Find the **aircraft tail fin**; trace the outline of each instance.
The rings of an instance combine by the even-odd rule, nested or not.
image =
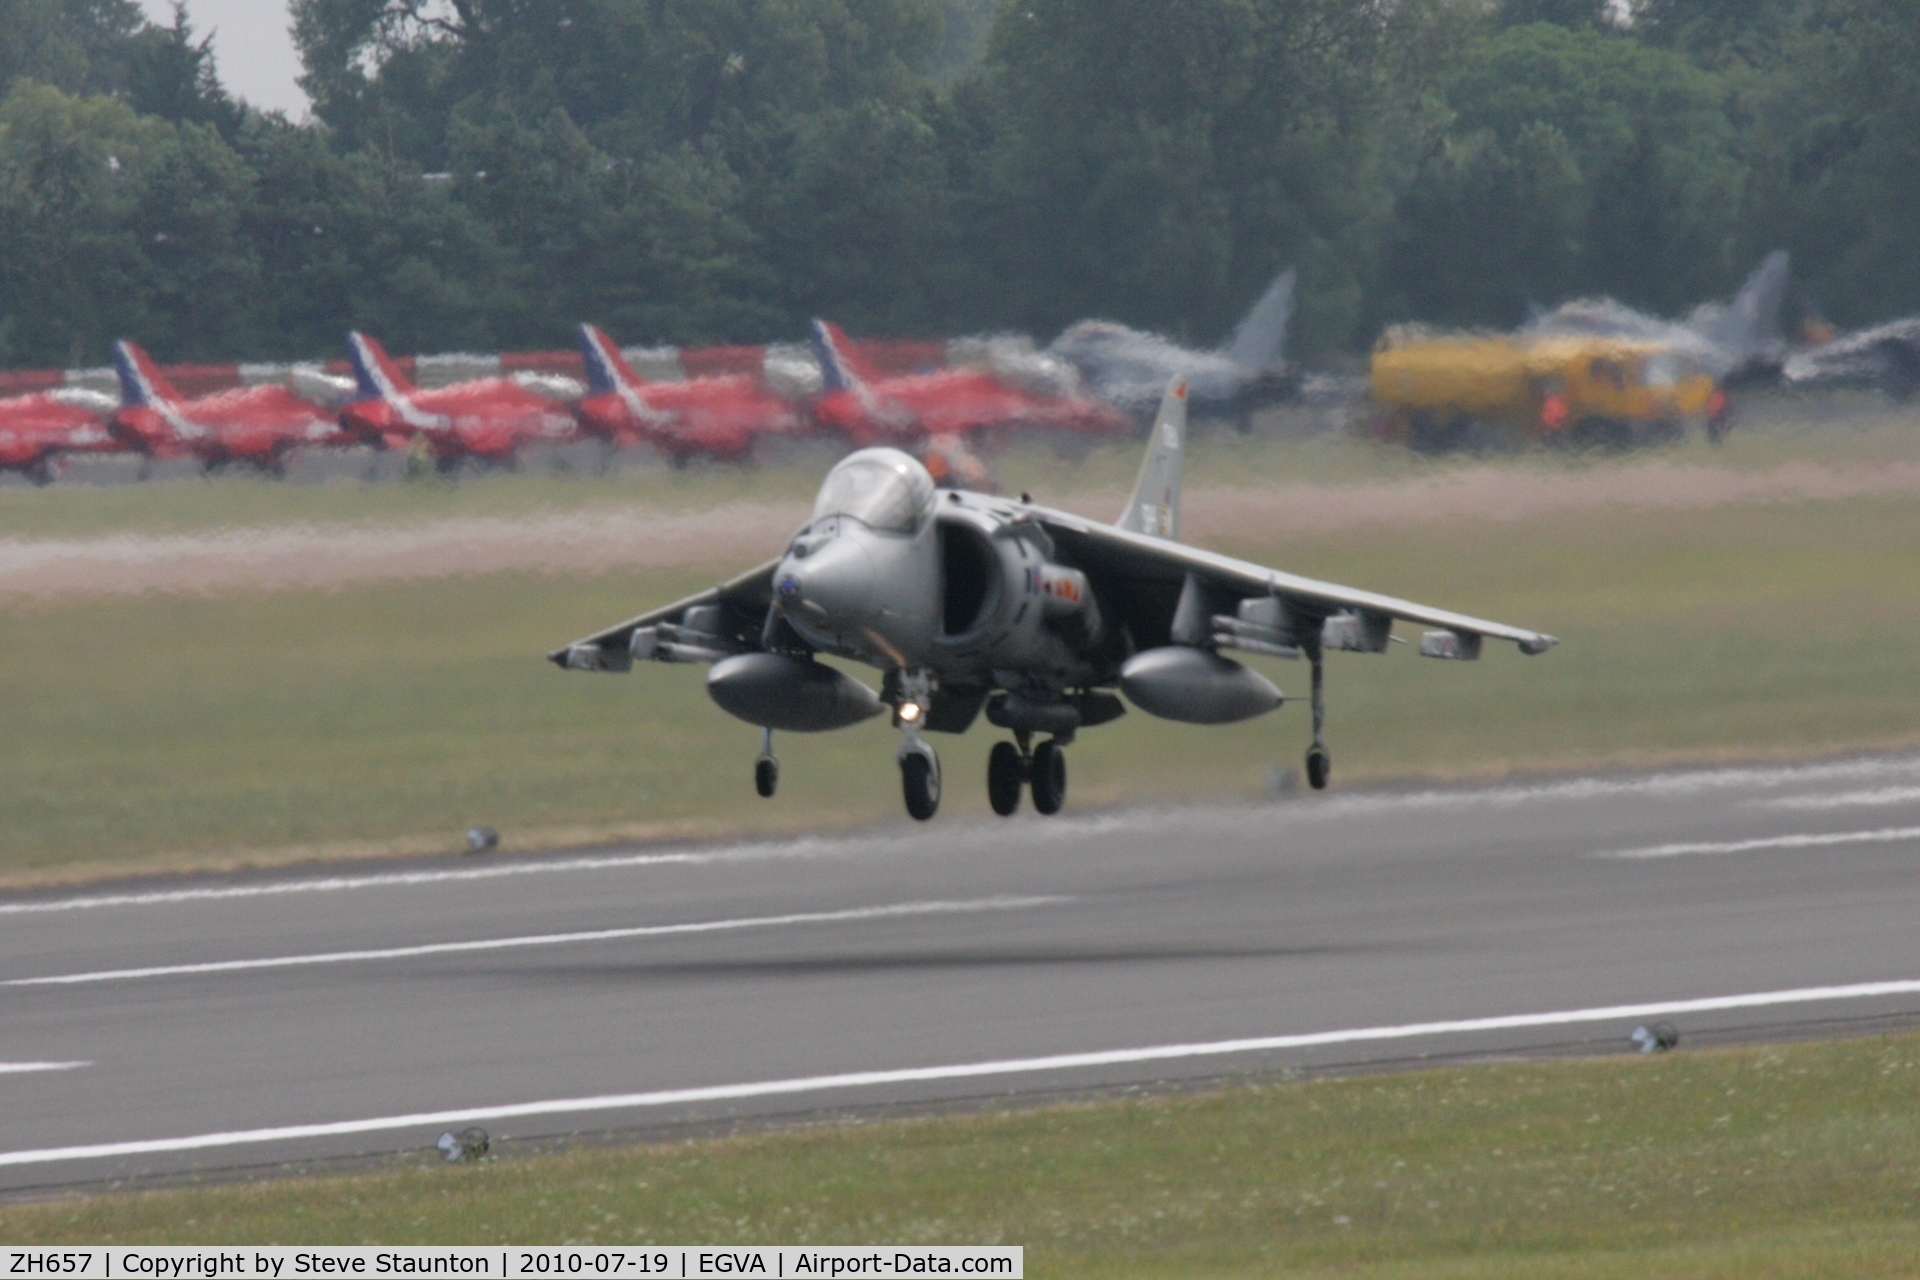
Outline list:
[[[616,392],[622,387],[638,387],[643,381],[629,364],[620,350],[605,332],[592,324],[581,324],[579,332],[579,346],[584,360],[589,394],[600,395]]]
[[[1768,255],[1747,280],[1729,304],[1708,320],[1706,338],[1743,359],[1785,345],[1780,319],[1790,284],[1790,257],[1786,250],[1776,250]]]
[[[1124,530],[1178,540],[1187,414],[1187,378],[1176,378],[1167,390],[1155,420],[1135,491],[1116,526]]]
[[[114,345],[114,363],[121,390],[122,404],[128,407],[177,404],[183,399],[146,352],[134,343],[123,340]]]
[[[348,334],[348,346],[357,389],[356,398],[360,400],[392,400],[402,396],[414,389],[412,382],[377,340],[368,335],[355,331]]]
[[[1290,266],[1277,275],[1257,302],[1241,321],[1226,345],[1224,353],[1239,368],[1250,373],[1262,373],[1278,368],[1283,362],[1284,346],[1295,307],[1296,270]]]
[[[821,368],[824,389],[828,391],[862,391],[869,382],[877,380],[875,373],[855,351],[849,338],[836,324],[815,318],[810,325],[810,341]]]

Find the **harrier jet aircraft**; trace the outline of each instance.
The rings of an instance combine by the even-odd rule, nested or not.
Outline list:
[[[1291,267],[1277,275],[1222,348],[1211,352],[1186,349],[1166,338],[1109,321],[1085,320],[1066,329],[1048,350],[1077,369],[1092,393],[1144,422],[1173,378],[1188,379],[1190,407],[1196,413],[1234,418],[1244,429],[1254,408],[1294,395],[1299,381],[1282,354],[1294,308],[1296,273]]]
[[[937,488],[923,465],[884,446],[854,452],[829,472],[809,520],[779,557],[716,587],[596,633],[548,655],[563,670],[625,672],[637,661],[711,663],[706,689],[722,709],[764,730],[754,781],[761,796],[773,795],[779,778],[771,734],[839,729],[888,711],[903,735],[897,753],[907,811],[918,820],[934,816],[942,793],[941,765],[926,733],[963,733],[980,714],[1012,737],[992,748],[986,785],[995,812],[1012,815],[1026,789],[1041,814],[1057,813],[1067,792],[1065,750],[1079,731],[1115,720],[1130,703],[1155,716],[1196,724],[1228,724],[1281,706],[1281,691],[1228,652],[1309,660],[1313,737],[1305,762],[1312,787],[1325,788],[1332,763],[1323,739],[1323,661],[1329,651],[1384,653],[1396,618],[1427,626],[1417,652],[1436,659],[1477,659],[1484,637],[1511,640],[1528,655],[1548,650],[1555,637],[1290,574],[1178,543],[1188,385],[1181,379],[1166,393],[1133,497],[1113,526],[1015,499]],[[817,659],[824,655],[865,663],[883,672],[880,692]]]
[[[592,324],[580,326],[580,345],[587,375],[588,393],[574,408],[583,430],[611,443],[647,441],[678,466],[696,455],[735,461],[745,458],[757,440],[769,434],[789,434],[801,428],[801,417],[790,402],[766,389],[759,377],[744,373],[692,378],[683,382],[648,383],[639,378],[610,337]]]
[[[19,471],[36,487],[52,483],[64,455],[81,452],[114,452],[123,448],[107,429],[106,420],[116,403],[102,393],[78,388],[62,388],[47,392],[0,399],[0,468]]]
[[[341,424],[364,441],[390,448],[405,448],[416,439],[423,441],[441,472],[450,474],[467,458],[492,466],[514,466],[521,447],[536,440],[571,440],[577,427],[566,406],[524,387],[511,378],[489,378],[428,390],[417,388],[376,339],[354,331],[347,337],[359,397],[342,408]]]
[[[273,476],[283,476],[291,453],[302,447],[350,443],[333,416],[281,385],[272,383],[228,390],[190,400],[184,399],[141,348],[124,340],[115,346],[115,365],[122,392],[122,406],[110,418],[110,428],[118,440],[150,457],[196,457],[208,471],[241,462]]]

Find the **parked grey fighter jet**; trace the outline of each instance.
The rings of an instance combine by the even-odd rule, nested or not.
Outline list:
[[[1064,750],[1079,732],[1121,717],[1127,701],[1153,715],[1195,724],[1227,724],[1280,707],[1283,695],[1265,677],[1225,655],[1231,651],[1310,661],[1314,737],[1305,764],[1312,787],[1325,788],[1332,763],[1323,739],[1323,660],[1328,651],[1384,653],[1396,618],[1428,626],[1417,652],[1433,658],[1474,659],[1485,636],[1514,641],[1528,655],[1546,651],[1555,637],[1289,574],[1178,543],[1188,386],[1182,379],[1166,393],[1134,494],[1117,524],[1107,525],[1017,499],[937,488],[923,465],[899,450],[875,447],[850,454],[829,472],[810,519],[782,555],[724,584],[594,634],[548,655],[565,670],[625,672],[638,660],[712,663],[706,688],[722,709],[764,730],[754,779],[762,797],[778,786],[772,732],[839,729],[889,711],[903,736],[897,753],[907,810],[918,820],[933,817],[943,788],[939,760],[925,733],[963,733],[980,714],[1012,736],[992,749],[986,785],[995,812],[1013,814],[1025,789],[1043,815],[1062,808],[1067,782]],[[881,692],[816,659],[822,654],[853,660],[883,671]]]
[[[1861,384],[1875,386],[1897,402],[1908,402],[1920,393],[1920,315],[1840,336],[1789,355],[1782,370],[1785,382],[1795,385],[1836,384]]]
[[[1298,390],[1298,376],[1283,357],[1284,345],[1294,308],[1296,272],[1290,267],[1276,277],[1220,350],[1203,352],[1184,348],[1164,337],[1108,321],[1082,321],[1065,330],[1048,349],[1051,354],[1074,366],[1090,393],[1131,414],[1144,423],[1174,378],[1187,378],[1192,412],[1229,417],[1245,430],[1252,412],[1263,404],[1292,396]]]
[[[1684,356],[1724,384],[1776,377],[1789,347],[1779,319],[1790,286],[1790,259],[1786,251],[1774,251],[1754,270],[1730,303],[1704,302],[1683,321],[1667,321],[1637,311],[1610,298],[1587,298],[1564,303],[1550,311],[1539,311],[1521,332],[1534,335],[1591,334],[1662,345]]]

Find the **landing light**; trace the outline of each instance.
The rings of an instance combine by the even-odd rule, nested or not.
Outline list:
[[[899,717],[905,724],[918,724],[924,716],[924,708],[918,703],[909,701],[902,704],[899,710]]]

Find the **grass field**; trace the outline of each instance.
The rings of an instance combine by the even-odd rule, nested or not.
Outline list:
[[[1476,1065],[1381,1077],[1300,1081],[1001,1113],[813,1128],[726,1139],[589,1149],[453,1168],[426,1162],[360,1175],[164,1191],[0,1209],[0,1237],[12,1243],[781,1243],[1001,1243],[1026,1245],[1028,1275],[1043,1277],[1297,1276],[1390,1277],[1911,1277],[1920,1248],[1920,1036],[1907,1036],[1529,1065]]]
[[[825,444],[808,441],[757,467],[703,466],[676,472],[642,457],[608,475],[552,475],[535,459],[524,474],[466,477],[458,483],[381,481],[271,482],[240,473],[208,481],[179,478],[144,485],[0,487],[0,538],[71,537],[122,531],[171,532],[264,524],[384,521],[469,515],[531,514],[640,503],[675,509],[699,509],[745,498],[809,499],[836,453]],[[1759,398],[1745,410],[1725,445],[1714,449],[1698,439],[1643,455],[1749,471],[1793,460],[1853,465],[1920,458],[1920,414],[1875,395],[1842,393],[1810,398],[1788,395]],[[1398,448],[1377,447],[1342,432],[1237,436],[1216,425],[1202,426],[1188,470],[1191,485],[1244,484],[1295,479],[1329,483],[1403,479],[1486,465],[1484,458],[1423,458]],[[1049,502],[1068,492],[1124,495],[1138,468],[1140,444],[1130,441],[1085,448],[1070,442],[1022,445],[995,457],[995,473],[1006,491],[1029,489]],[[1518,471],[1558,471],[1614,464],[1545,450],[1495,462]],[[1325,427],[1338,410],[1279,410],[1273,430]]]
[[[747,782],[758,735],[706,701],[698,668],[648,667],[624,678],[559,673],[540,660],[545,649],[738,567],[689,563],[682,568],[587,575],[496,574],[324,591],[128,597],[9,607],[0,617],[1,878],[19,881],[147,867],[206,865],[346,853],[453,851],[469,824],[498,826],[510,848],[648,835],[720,835],[901,821],[890,731],[881,723],[822,737],[784,736],[782,796],[759,802]],[[1478,665],[1419,662],[1403,647],[1382,657],[1335,655],[1330,670],[1336,779],[1461,778],[1686,760],[1798,755],[1920,743],[1920,693],[1910,644],[1920,625],[1920,502],[1865,498],[1679,511],[1590,511],[1519,521],[1384,525],[1317,537],[1215,539],[1222,551],[1554,632],[1563,646],[1535,660],[1495,645]],[[302,521],[452,504],[465,513],[670,496],[689,502],[805,490],[812,477],[771,470],[675,476],[649,472],[597,482],[510,477],[452,490],[221,483],[0,494],[0,528],[19,528],[36,502],[66,531],[260,520],[250,504],[274,498]],[[1136,714],[1082,738],[1072,751],[1074,808],[1209,796],[1255,800],[1298,761],[1307,733],[1301,706],[1230,729],[1187,728]],[[1290,444],[1216,438],[1199,448],[1195,473],[1239,478],[1401,473],[1408,459],[1327,440]],[[984,756],[993,736],[982,724],[963,740],[940,740],[950,782],[942,821],[984,816]],[[1120,486],[1131,458],[1097,453],[1076,469],[1042,451],[1012,460],[1054,485]],[[1884,422],[1820,447],[1856,460],[1920,452]],[[1761,459],[1791,457],[1797,435],[1750,433],[1745,448]],[[1275,662],[1266,669],[1289,692],[1303,692],[1304,668]],[[1524,459],[1491,465],[1520,469],[1610,464]],[[1725,466],[1753,463],[1730,446]]]

